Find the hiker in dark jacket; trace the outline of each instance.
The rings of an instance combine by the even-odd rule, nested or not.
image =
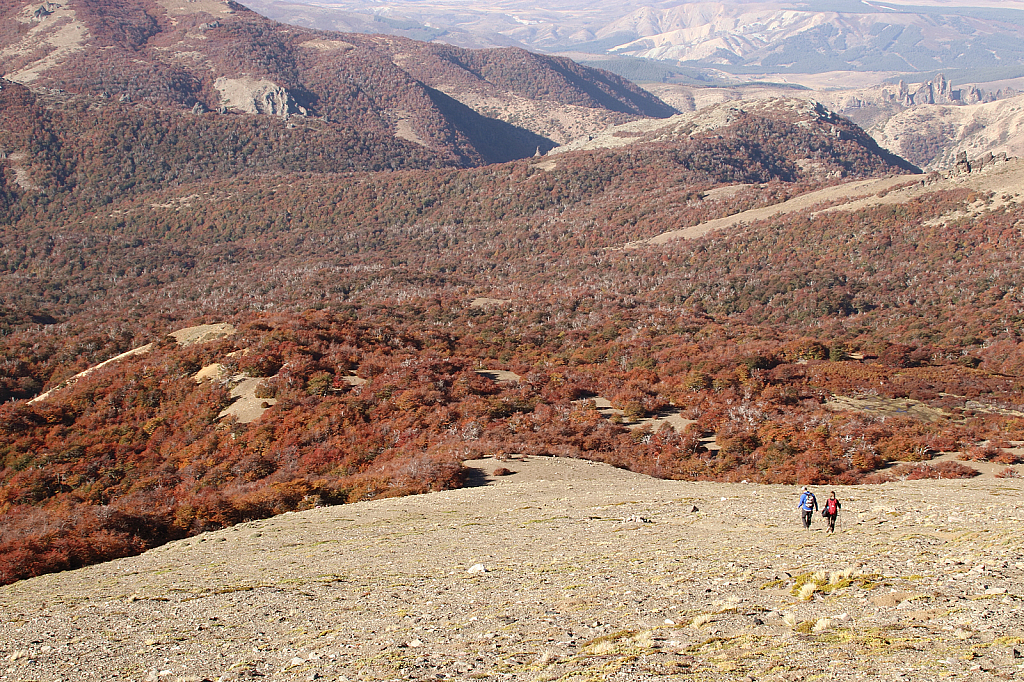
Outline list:
[[[830,496],[826,501],[822,513],[828,524],[828,533],[834,533],[836,520],[837,517],[841,508],[841,504],[836,497],[835,493],[833,490]]]
[[[805,528],[810,528],[811,521],[813,516],[813,512],[818,509],[817,501],[813,493],[806,487],[804,487],[798,505],[801,510],[803,524]]]

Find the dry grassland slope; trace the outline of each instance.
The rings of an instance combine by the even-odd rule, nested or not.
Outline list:
[[[625,248],[629,249],[651,244],[663,244],[680,239],[694,239],[718,230],[782,216],[820,207],[820,213],[860,210],[879,205],[903,204],[933,193],[945,190],[968,189],[985,194],[969,207],[969,213],[961,212],[944,216],[933,222],[946,223],[1007,205],[1024,203],[1024,162],[1017,157],[1007,161],[995,163],[969,174],[946,173],[926,177],[905,175],[866,180],[857,180],[810,192],[781,203],[745,211],[678,230],[669,231],[648,239],[626,244]]]
[[[396,680],[400,679],[583,680],[855,680],[1016,679],[1024,673],[1021,597],[1024,507],[1021,481],[923,481],[836,490],[844,505],[837,534],[826,535],[819,516],[809,532],[798,525],[794,487],[662,481],[580,460],[537,458],[526,461],[477,460],[480,487],[313,510],[242,525],[163,546],[144,555],[0,587],[0,675],[10,680]],[[518,473],[498,478],[488,475],[501,465]]]

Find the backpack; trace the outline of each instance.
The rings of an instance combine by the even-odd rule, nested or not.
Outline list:
[[[825,510],[827,515],[832,516],[836,515],[838,510],[838,500],[834,498],[830,498],[826,501]]]

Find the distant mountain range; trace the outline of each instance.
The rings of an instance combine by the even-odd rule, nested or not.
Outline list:
[[[556,9],[540,9],[517,0],[499,0],[482,10],[454,2],[396,2],[383,6],[362,0],[310,4],[275,0],[250,0],[247,4],[270,17],[290,23],[318,28],[394,34],[472,47],[514,45],[545,52],[576,52],[664,62],[677,66],[706,67],[733,73],[814,73],[849,70],[882,72],[984,74],[983,78],[1024,76],[1024,2],[976,2],[974,7],[953,7],[941,2],[885,3],[845,0],[702,2],[569,2]],[[634,79],[642,64],[624,62],[608,68],[620,68]],[[648,76],[662,79],[680,74],[648,66]]]
[[[560,14],[507,4],[505,13],[414,3],[350,20],[359,4],[311,5],[250,0],[258,11],[309,27],[282,24],[230,0],[138,0],[64,0],[60,2],[7,2],[0,11],[0,76],[31,89],[49,128],[66,115],[70,130],[117,119],[122,130],[151,131],[156,116],[177,134],[154,138],[147,132],[128,145],[137,164],[150,165],[158,148],[163,160],[185,158],[186,139],[218,140],[216,153],[201,150],[189,157],[192,177],[221,176],[225,167],[273,170],[363,170],[473,166],[528,157],[637,119],[666,117],[722,101],[788,96],[819,101],[865,128],[883,144],[923,168],[947,164],[958,151],[1020,153],[1014,106],[904,116],[910,123],[889,119],[922,106],[971,107],[1014,96],[1012,87],[980,89],[961,77],[919,73],[901,81],[838,89],[848,78],[820,88],[797,85],[810,77],[762,76],[760,85],[743,84],[752,75],[725,74],[761,69],[884,68],[873,60],[904,60],[890,68],[917,69],[989,64],[988,74],[1012,73],[1021,60],[1024,3],[1010,2],[987,8],[880,7],[850,1],[829,9],[806,3],[793,10],[780,3],[697,3],[643,7],[625,5],[566,6]],[[0,128],[0,154],[14,152],[27,109],[17,109]],[[469,49],[444,42],[475,44],[513,43],[551,50],[572,47],[587,66],[564,56],[542,55],[516,47]],[[16,159],[7,161],[13,176],[31,185],[34,169]],[[397,16],[408,9],[434,28],[425,33]],[[252,116],[268,116],[260,135],[251,135]],[[644,89],[596,64],[647,82]],[[329,28],[348,28],[377,33],[340,33]],[[979,136],[981,125],[999,133]],[[394,33],[435,39],[429,43]]]
[[[317,141],[319,161],[303,158],[303,163],[324,163],[337,170],[348,168],[463,166],[512,160],[549,149],[566,137],[641,117],[672,115],[675,110],[621,77],[558,57],[539,56],[515,49],[475,51],[384,36],[343,35],[282,25],[236,3],[223,0],[120,0],[63,0],[59,2],[7,2],[0,6],[0,75],[46,96],[48,109],[70,108],[91,113],[125,111],[150,117],[157,109],[175,117],[174,125],[190,131],[243,125],[241,115],[265,114],[278,119],[277,139]],[[514,123],[501,119],[508,111],[516,111]],[[207,112],[229,115],[208,118]]]

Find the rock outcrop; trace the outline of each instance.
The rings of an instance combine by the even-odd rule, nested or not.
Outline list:
[[[288,90],[268,80],[257,80],[249,77],[237,78],[219,77],[214,84],[220,94],[222,107],[250,114],[264,114],[285,117],[293,114],[306,115],[306,109],[298,105]]]
[[[954,89],[951,82],[946,79],[945,75],[940,73],[935,79],[919,84],[913,89],[902,79],[893,89],[886,87],[882,90],[884,98],[893,103],[908,107],[923,105],[946,104],[974,104],[995,101],[996,95],[983,92],[974,84],[961,89]]]

